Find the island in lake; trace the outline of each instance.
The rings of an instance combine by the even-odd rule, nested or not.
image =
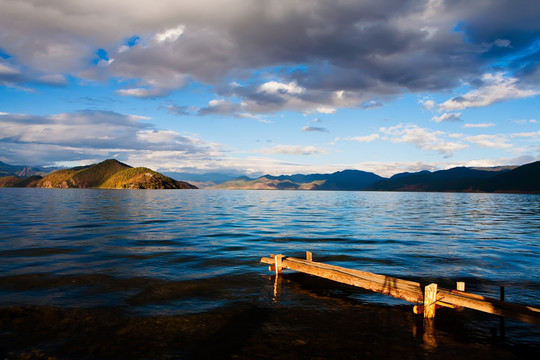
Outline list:
[[[17,173],[8,173],[7,176],[0,177],[0,187],[26,187],[49,188],[94,188],[117,189],[197,189],[197,187],[187,182],[175,180],[145,167],[132,167],[113,159],[109,159],[99,163],[91,165],[58,170],[44,176],[37,174],[25,177],[18,176]],[[17,167],[4,164],[4,174],[7,169],[17,170]],[[28,167],[24,167],[25,174],[33,174],[32,169]],[[34,172],[38,173],[44,169],[39,168]]]

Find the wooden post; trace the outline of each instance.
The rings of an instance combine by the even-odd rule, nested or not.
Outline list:
[[[312,261],[312,253],[308,251],[306,251],[306,260],[308,261]]]
[[[437,286],[436,282],[426,286],[424,294],[424,317],[430,319],[435,317],[436,304],[437,298]]]
[[[465,282],[457,282],[456,287],[457,290],[460,291],[465,291]]]
[[[279,254],[274,257],[275,263],[275,268],[276,276],[282,273],[282,267],[283,267],[282,263],[283,255]]]

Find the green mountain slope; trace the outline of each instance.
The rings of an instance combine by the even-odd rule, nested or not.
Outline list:
[[[0,187],[35,187],[38,181],[42,179],[42,177],[38,175],[34,175],[32,176],[23,178],[16,176],[6,176],[0,177]]]
[[[119,171],[110,177],[98,187],[103,188],[130,189],[195,189],[196,187],[185,182],[177,181],[169,177],[163,175],[159,173],[143,167],[139,167],[137,168],[130,168]]]
[[[46,176],[37,183],[35,187],[50,188],[67,188],[71,187],[69,181],[73,175],[75,175],[77,171],[72,169],[63,169],[54,172]]]
[[[130,166],[115,160],[109,159],[76,172],[70,179],[72,184],[76,184],[76,187],[85,188],[101,187],[104,182],[112,176],[123,170],[131,168]]]
[[[107,188],[130,189],[195,189],[196,187],[188,183],[177,181],[146,168],[133,168],[128,165],[115,160],[106,160],[100,163],[88,166],[66,169],[57,171],[41,179],[36,185],[36,187],[47,188]]]

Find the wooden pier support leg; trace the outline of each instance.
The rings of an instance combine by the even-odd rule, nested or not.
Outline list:
[[[274,301],[278,301],[281,293],[281,282],[282,280],[280,276],[275,276],[274,287],[273,292],[274,296],[273,299]]]
[[[423,344],[426,349],[432,351],[437,348],[437,343],[435,335],[434,323],[434,319],[424,319],[423,338]]]
[[[435,317],[436,304],[437,298],[437,286],[436,282],[426,286],[424,293],[424,318],[431,319]]]
[[[312,258],[312,253],[308,251],[306,251],[306,260],[308,261],[312,261],[313,257]]]
[[[456,282],[456,290],[461,292],[465,292],[465,282],[458,282],[460,281]],[[455,307],[457,311],[461,311],[465,308],[461,306],[455,306]]]
[[[282,267],[283,267],[282,263],[283,255],[279,254],[274,257],[275,263],[275,268],[276,276],[277,276],[282,273]]]

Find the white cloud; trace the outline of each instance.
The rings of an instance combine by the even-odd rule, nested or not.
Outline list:
[[[323,106],[318,106],[320,107],[316,107],[316,111],[320,113],[327,114],[334,114],[337,110],[337,109],[333,107]]]
[[[137,140],[147,143],[158,144],[173,144],[182,142],[183,139],[185,143],[185,138],[179,139],[179,134],[173,131],[169,130],[146,130],[144,131],[140,131],[136,134]]]
[[[129,50],[130,47],[126,45],[123,45],[118,48],[117,53],[119,53],[120,54],[125,52]]]
[[[230,98],[241,98],[244,110],[256,114],[272,113],[284,110],[285,109],[302,112],[305,116],[313,113],[330,114],[336,113],[338,107],[353,107],[358,104],[359,98],[349,92],[343,92],[340,97],[329,96],[326,93],[319,90],[309,90],[300,86],[295,82],[288,83],[276,81],[268,81],[258,86],[249,85],[245,86],[236,86],[228,88]]]
[[[208,107],[203,108],[198,110],[198,115],[209,115],[216,114],[234,116],[248,118],[247,114],[244,112],[244,108],[243,104],[232,102],[228,100],[222,99],[213,99],[208,102]],[[253,118],[257,118],[254,115]]]
[[[285,145],[280,144],[269,148],[265,148],[254,151],[266,154],[276,154],[297,155],[307,155],[326,154],[329,152],[328,149],[315,147],[315,146],[286,145]]]
[[[116,90],[116,94],[117,93],[123,96],[128,96],[139,97],[143,98],[154,97],[162,95],[162,91],[159,89],[153,88],[155,89],[143,88],[131,88],[127,89],[122,89]]]
[[[425,109],[431,111],[434,109],[436,104],[434,100],[426,98],[418,101],[423,107]]]
[[[285,95],[285,94],[294,95],[302,94],[305,90],[304,88],[298,86],[295,82],[291,82],[287,84],[275,81],[271,81],[263,84],[258,87],[258,92],[265,92],[270,94],[274,94]]]
[[[516,124],[522,125],[527,124],[534,124],[538,123],[538,120],[534,119],[514,119],[510,121]]]
[[[500,134],[494,135],[482,135],[470,136],[463,138],[465,140],[478,145],[485,148],[494,148],[501,149],[510,148],[513,146],[507,143],[508,139],[506,135]]]
[[[464,128],[486,128],[493,127],[496,125],[493,123],[480,123],[474,124],[470,123],[466,123],[465,125],[464,123]]]
[[[521,88],[517,78],[507,77],[503,73],[488,74],[482,76],[483,85],[480,87],[461,96],[455,97],[439,105],[438,108],[443,111],[450,111],[463,110],[467,108],[482,107],[490,105],[494,103],[507,100],[534,96],[539,94],[540,90],[536,89],[529,89]]]
[[[514,138],[517,137],[530,137],[534,138],[536,137],[540,137],[540,131],[536,131],[536,132],[515,133],[509,135]]]
[[[16,75],[20,74],[20,71],[5,64],[0,63],[0,75]]]
[[[128,155],[132,153],[137,154],[142,151],[160,153],[164,151],[173,151],[184,154],[184,158],[198,159],[208,157],[219,152],[219,146],[201,141],[192,136],[185,136],[173,131],[154,129],[151,124],[143,122],[148,117],[133,115],[126,115],[108,111],[93,111],[88,110],[71,113],[64,113],[45,116],[38,116],[23,114],[5,114],[0,117],[0,147],[5,156],[15,159],[26,159],[23,163],[70,161],[80,160],[82,158],[111,157],[117,154]]]
[[[371,142],[380,138],[380,135],[375,133],[370,135],[362,136],[348,137],[344,139],[346,140],[361,142]]]
[[[383,137],[383,140],[388,140],[395,143],[410,143],[423,150],[434,151],[442,154],[446,156],[451,156],[453,152],[469,147],[465,144],[447,141],[442,138],[446,134],[441,131],[434,131],[420,127],[413,124],[404,125],[399,123],[399,125],[387,128],[383,127],[378,130],[387,136]]]
[[[67,84],[67,80],[65,76],[61,74],[50,74],[48,75],[44,75],[37,78],[38,81],[47,84],[52,85],[56,85],[60,86],[65,85]]]
[[[438,123],[442,122],[457,121],[461,121],[460,117],[461,113],[445,113],[440,116],[435,116],[431,119],[434,121]]]
[[[214,100],[210,100],[208,104],[213,107],[225,104],[227,102],[223,99],[212,99]]]
[[[185,29],[185,25],[179,25],[179,26],[167,30],[163,32],[159,33],[155,35],[155,39],[159,42],[166,42],[171,43],[175,41],[184,33]]]

